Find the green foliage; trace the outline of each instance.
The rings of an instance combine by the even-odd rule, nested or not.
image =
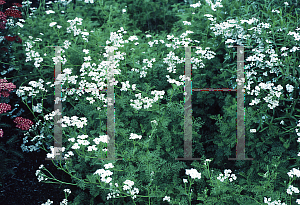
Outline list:
[[[116,158],[123,158],[123,160],[114,161],[112,183],[118,183],[121,189],[125,180],[132,180],[141,192],[135,200],[136,204],[163,204],[162,197],[171,196],[173,204],[190,204],[187,188],[183,188],[182,178],[186,178],[185,170],[193,167],[191,162],[175,160],[184,157],[184,110],[183,87],[172,86],[167,80],[166,74],[177,80],[179,75],[184,75],[184,63],[176,64],[177,71],[175,75],[168,72],[162,59],[172,50],[179,59],[185,57],[183,48],[175,50],[159,43],[150,48],[147,42],[153,39],[166,39],[167,35],[179,36],[186,30],[194,31],[187,37],[198,41],[202,48],[209,47],[216,53],[216,57],[211,59],[203,59],[204,68],[192,69],[193,88],[231,88],[235,86],[237,53],[236,48],[227,48],[224,37],[215,35],[210,28],[211,21],[202,15],[213,12],[207,4],[198,10],[174,1],[130,0],[126,1],[98,1],[94,7],[83,2],[77,2],[75,7],[68,7],[66,17],[56,20],[64,29],[70,25],[65,20],[80,17],[86,20],[85,29],[94,31],[88,44],[79,37],[73,37],[75,41],[65,53],[69,60],[63,67],[72,67],[75,71],[71,74],[80,76],[80,69],[85,55],[81,50],[89,48],[93,61],[105,59],[96,59],[94,53],[100,54],[105,49],[97,47],[105,45],[111,33],[122,27],[128,32],[123,38],[134,35],[138,36],[139,46],[134,45],[134,41],[117,50],[127,54],[124,61],[118,62],[123,75],[116,75],[117,82],[129,82],[137,85],[137,92],[130,90],[126,92],[120,91],[120,83],[115,88],[115,148]],[[298,147],[293,144],[298,138],[289,128],[294,127],[293,111],[299,111],[294,103],[287,113],[269,110],[266,103],[262,106],[248,106],[254,96],[245,96],[245,150],[247,158],[254,158],[253,161],[229,161],[228,158],[235,157],[236,137],[237,98],[235,92],[196,92],[192,94],[193,126],[193,150],[191,155],[195,158],[214,159],[210,165],[215,171],[212,175],[210,169],[203,166],[202,162],[196,166],[199,172],[203,173],[202,178],[195,183],[191,197],[194,204],[196,198],[204,204],[261,204],[264,196],[287,201],[286,186],[283,182],[289,180],[286,173],[295,165],[287,160],[291,156],[296,157]],[[82,145],[67,164],[69,168],[68,172],[80,190],[71,204],[95,204],[102,200],[104,204],[132,204],[133,200],[123,191],[125,196],[107,201],[107,194],[113,189],[92,174],[110,161],[98,159],[104,154],[101,150],[88,152]],[[89,142],[106,133],[107,112],[99,98],[93,105],[84,99],[91,94],[83,94],[76,101],[74,96],[63,102],[63,115],[88,118],[88,125],[81,129],[64,128],[65,136],[63,143],[67,150],[71,150],[71,144],[66,137],[75,137],[82,134],[89,135]],[[213,13],[219,23],[235,17],[239,19],[248,19],[254,15],[259,16],[266,20],[270,16],[275,21],[269,6],[263,5],[256,15],[257,8],[254,3],[244,4],[238,1],[224,1],[224,10]],[[37,45],[36,52],[53,54],[53,49],[44,46],[56,44],[61,45],[69,38],[69,34],[50,31],[43,25],[53,20],[56,14],[51,16],[38,16],[39,21],[28,18],[27,25],[35,25],[35,30],[23,32],[24,40],[29,36],[38,37],[40,32],[45,33],[44,41]],[[50,54],[46,58],[42,68],[32,68],[32,63],[21,59],[22,52],[16,52],[17,58],[25,66],[17,69],[20,74],[34,72],[32,76],[23,83],[28,84],[29,80],[41,78],[53,82],[53,62]],[[141,92],[143,97],[154,97],[149,93],[153,90],[166,90],[164,97],[148,109],[135,110],[130,104],[130,99],[136,99],[135,94]],[[155,58],[158,62],[148,69],[146,78],[142,78],[131,69],[143,69],[143,59]],[[217,178],[220,171],[229,168],[236,174],[239,180],[231,183],[227,180],[223,183]],[[284,132],[278,127],[281,119],[287,119],[290,123]],[[142,135],[142,139],[129,139],[131,133]],[[47,105],[53,105],[53,95],[47,95]],[[154,130],[149,123],[154,119],[158,123]],[[257,45],[251,37],[247,42],[255,48]],[[187,28],[181,21],[189,21],[193,24]],[[253,53],[245,48],[245,58]],[[287,40],[284,33],[278,40]],[[196,57],[195,48],[192,48],[192,57]],[[145,36],[145,32],[152,35],[148,40]],[[264,115],[270,117],[263,122],[262,118]],[[238,34],[238,29],[232,28],[233,33]],[[202,194],[208,187],[210,193]],[[256,134],[249,131],[256,128]],[[254,84],[258,84],[258,80],[254,78]],[[149,177],[152,170],[155,176]],[[122,12],[126,5],[126,13]],[[281,26],[273,22],[275,27]],[[101,143],[97,148],[103,148]],[[239,168],[239,173],[233,170]],[[101,110],[94,109],[99,106]],[[79,82],[74,87],[79,86]]]
[[[18,163],[20,159],[24,158],[22,153],[20,151],[16,150],[15,149],[15,145],[18,141],[18,136],[16,135],[10,135],[8,140],[4,143],[3,144],[3,140],[1,141],[0,146],[0,164],[1,162],[0,171],[0,186],[2,186],[2,179],[4,176],[13,175],[15,174],[11,166],[12,166]],[[8,134],[6,133],[5,133],[6,135]]]

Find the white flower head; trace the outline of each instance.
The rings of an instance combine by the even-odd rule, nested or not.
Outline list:
[[[48,25],[51,27],[52,27],[56,25],[57,23],[58,22],[53,22]]]
[[[288,84],[287,83],[286,88],[288,92],[292,92],[294,88],[294,86]]]

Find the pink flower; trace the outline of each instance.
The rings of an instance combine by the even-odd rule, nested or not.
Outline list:
[[[4,130],[0,129],[0,137],[3,137],[3,131]]]
[[[7,9],[6,10],[4,13],[6,16],[10,16],[14,18],[22,18],[21,12],[15,8],[13,7],[11,7]]]
[[[1,98],[1,94],[5,97],[9,97],[9,95],[10,95],[8,91],[2,91],[0,92],[0,96]]]
[[[6,17],[7,17],[4,13],[0,11],[0,27],[1,29],[5,29],[5,28],[7,21]]]
[[[4,38],[8,41],[13,41],[17,38],[14,36],[15,37],[9,36],[4,36]]]
[[[0,114],[7,112],[9,110],[11,110],[11,106],[8,104],[4,103],[0,103]]]
[[[4,91],[0,92],[0,96],[1,98],[1,93],[4,97],[8,97],[9,96],[9,92],[10,92],[16,88],[16,86],[12,83],[6,83],[9,82],[5,79],[0,79],[0,91],[3,90],[7,90],[9,91]]]
[[[23,130],[29,130],[31,126],[32,124],[33,126],[33,122],[31,120],[20,117],[17,117],[13,122],[17,124],[16,127],[17,127]]]
[[[22,7],[22,5],[18,3],[13,3],[14,6],[18,7]]]

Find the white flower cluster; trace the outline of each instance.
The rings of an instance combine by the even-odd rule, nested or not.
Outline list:
[[[228,177],[229,179],[229,181],[232,182],[232,181],[237,179],[235,175],[236,174],[231,174],[231,177],[233,178],[229,178],[230,176],[230,174],[227,174],[232,172],[229,168],[228,170],[226,169],[224,170],[225,176],[221,173],[221,174],[216,178],[222,182],[224,182]]]
[[[143,59],[143,63],[146,64],[147,62],[147,65],[146,65],[141,68],[143,70],[141,71],[138,69],[133,68],[130,70],[138,73],[140,72],[140,78],[146,77],[147,72],[146,71],[150,68],[152,68],[153,64],[151,63],[156,61],[155,58],[153,58],[149,61],[148,59]],[[135,63],[139,64],[139,60],[138,62]],[[144,51],[143,53],[145,53]]]
[[[296,177],[300,178],[300,170],[298,170],[299,168],[298,169],[292,168],[294,169],[290,170],[291,171],[287,173],[291,179],[292,178],[295,176],[298,176]],[[297,140],[300,142],[300,139]]]
[[[269,89],[270,91],[267,96],[263,98],[265,101],[265,102],[269,103],[268,106],[271,109],[276,108],[274,107],[279,106],[279,99],[282,93],[280,91],[284,88],[280,85],[279,85],[276,87],[274,87],[274,83],[270,83],[270,82],[265,83],[261,82],[258,86],[255,87],[255,90],[252,90],[251,93],[248,91],[248,95],[250,93],[252,96],[254,92],[257,97],[259,94],[260,88],[265,89],[265,90]],[[260,99],[256,99],[256,97],[254,101],[253,99],[251,103],[248,104],[251,105],[258,104],[260,101]],[[278,100],[273,100],[275,96],[276,96]],[[248,84],[248,89],[250,86],[250,84]],[[272,88],[270,87],[273,86]]]
[[[62,127],[75,126],[78,128],[83,128],[84,124],[86,127],[87,123],[87,119],[85,117],[81,117],[79,121],[79,118],[77,116],[73,116],[70,118],[67,116],[63,116],[61,120],[62,121],[58,121],[59,124],[60,122]],[[53,111],[50,113],[45,115],[45,120],[53,120],[54,115],[56,115],[55,111]],[[65,123],[67,124],[64,124]]]
[[[49,179],[45,176],[47,175],[45,175],[40,171],[42,170],[36,170],[36,174],[34,175],[38,176],[38,180],[39,182],[48,180]],[[42,168],[41,166],[40,169]]]
[[[130,136],[129,140],[130,139],[140,139],[143,137],[140,135],[136,135],[138,134],[131,133]]]
[[[97,151],[96,144],[97,146],[100,142],[107,143],[108,143],[108,135],[102,135],[104,136],[99,136],[99,138],[97,138],[93,139],[96,145],[92,145],[87,147],[88,151],[90,152],[94,150]],[[78,149],[81,147],[78,145],[90,145],[90,142],[87,140],[84,139],[88,138],[88,135],[79,135],[76,143],[73,144],[72,149]],[[75,138],[69,138],[68,141],[75,142]],[[103,149],[101,150],[105,152],[107,151],[106,147],[105,149]]]
[[[299,33],[288,31],[290,32],[286,35],[293,35],[293,37],[294,37],[296,41],[300,41],[300,37]],[[295,29],[298,30],[300,30],[300,28]]]
[[[21,146],[20,146],[23,152],[29,152],[38,151],[40,150],[39,145],[43,144],[42,143],[41,140],[45,138],[44,135],[44,130],[46,122],[44,122],[41,129],[38,129],[40,134],[35,136],[35,137],[30,140],[32,142],[37,141],[36,144],[27,146],[25,145],[28,141],[29,135],[30,137],[30,132],[35,131],[37,130],[37,126],[40,125],[41,120],[38,121],[38,122],[31,127],[28,131],[24,133],[23,144],[22,142]],[[54,137],[50,135],[46,136],[49,138],[53,138]],[[54,125],[50,125],[49,128],[52,128],[53,126]]]
[[[129,194],[131,194],[133,199],[134,199],[137,197],[134,195],[139,193],[139,189],[135,187],[135,188],[132,189],[132,187],[134,184],[134,182],[130,180],[127,180],[122,183],[126,184],[123,186],[123,190],[130,190],[126,192]]]
[[[290,184],[287,190],[287,193],[291,195],[292,195],[294,191],[294,193],[299,193],[299,189],[298,188],[291,185]]]
[[[101,181],[107,183],[109,183],[112,179],[111,177],[105,178],[108,176],[110,176],[114,173],[109,170],[99,169],[93,174],[97,174],[101,176]]]
[[[77,29],[75,24],[76,24],[77,21],[77,25],[82,25],[82,20],[84,19],[80,18],[77,18],[77,17],[73,20],[67,20],[69,21],[66,21],[70,23],[70,27],[67,28],[67,33],[71,33],[72,30],[74,32],[74,36],[76,36],[80,34],[81,30],[82,29]]]
[[[47,91],[43,86],[43,84],[41,84],[45,81],[43,79],[39,79],[39,82],[33,81],[28,82],[30,83],[28,84],[32,86],[33,87],[20,86],[19,89],[16,90],[16,95],[17,93],[18,97],[24,96],[26,97],[22,97],[22,101],[23,100],[27,99],[28,96],[36,96],[36,94],[38,94],[40,90],[48,92]],[[37,90],[33,89],[35,88],[39,88]],[[25,93],[25,91],[28,91],[28,93]]]
[[[53,204],[53,200],[52,202],[49,198],[47,201],[47,202],[40,204],[43,205],[49,205]]]
[[[96,138],[93,140],[98,146],[99,142],[108,143],[108,135],[101,135],[103,136],[99,136],[99,138]]]
[[[197,66],[201,68],[203,68],[205,65],[203,63],[201,58],[205,58],[210,59],[215,57],[216,53],[207,50],[211,48],[206,47],[203,51],[201,47],[197,47],[195,48],[200,50],[195,51],[196,54],[200,54],[203,55],[199,58],[191,57],[191,64],[193,65],[192,69],[197,69]],[[183,58],[179,59],[177,55],[176,57],[174,51],[170,51],[166,58],[162,58],[165,60],[163,62],[167,64],[168,64],[169,67],[167,67],[168,72],[171,73],[176,73],[176,64],[184,63],[185,62],[185,58]],[[168,75],[165,76],[169,79],[167,81],[170,83],[174,83],[178,86],[185,84],[182,82],[177,81],[174,79],[170,79],[170,76]],[[185,81],[187,78],[184,76],[186,75],[180,75],[179,78],[181,81]],[[175,44],[181,44],[177,41]],[[174,38],[174,40],[178,40],[178,38]]]
[[[111,184],[112,179],[111,177],[107,177],[107,176],[111,176],[114,173],[109,170],[104,170],[107,169],[112,168],[115,166],[111,163],[104,165],[105,169],[98,169],[94,174],[94,175],[97,174],[100,176],[101,176],[101,181],[106,183],[108,184],[109,182],[112,191],[114,192],[108,194],[107,199],[108,200],[111,198],[116,198],[114,197],[119,196],[120,191],[118,190],[112,190],[112,182]],[[123,190],[128,190],[127,193],[133,196],[131,197],[134,199],[137,197],[134,195],[139,193],[139,189],[138,188],[134,188],[132,189],[133,184],[134,186],[134,182],[130,180],[127,180],[122,183],[126,184],[123,186]],[[115,186],[118,187],[118,185],[119,184],[115,183]]]
[[[83,91],[87,86],[91,88],[85,91],[93,90],[93,95],[94,95],[105,103],[107,103],[107,99],[104,98],[104,94],[99,95],[99,89],[97,89],[97,86],[102,90],[106,84],[101,81],[99,77],[107,76],[107,73],[103,72],[103,67],[107,67],[109,61],[105,61],[100,63],[98,67],[89,72],[88,76],[96,76],[91,79],[97,81],[97,85],[94,83],[88,83],[84,80],[80,82],[80,88],[78,88],[77,93],[80,97]],[[137,36],[132,36],[127,39],[129,40],[122,40],[122,33],[111,32],[110,41],[105,42],[108,44],[112,42],[114,47],[109,46],[105,47],[108,53],[111,49],[117,50],[117,47],[123,47],[122,43],[128,43],[129,41],[138,40]],[[66,29],[68,33],[74,30],[74,37],[80,34],[84,35],[81,37],[88,42],[88,38],[84,38],[90,33],[86,32],[81,32],[81,29],[77,29],[75,24],[82,25],[82,18],[76,18],[72,20],[67,21],[72,25]],[[191,31],[187,31],[180,36],[183,41],[179,41],[179,38],[174,38],[173,41],[177,40],[173,46],[175,50],[176,44],[181,44],[186,46],[192,40],[188,38],[187,39],[184,38],[190,33],[194,33]],[[30,57],[26,60],[28,61],[31,60],[31,57],[40,57],[40,55],[30,50],[35,42],[26,42],[27,47],[25,51],[30,51],[26,54]],[[90,62],[85,62],[80,70],[82,72],[81,76],[87,74],[87,70],[97,65],[94,62],[91,66]],[[158,100],[157,94],[154,99],[150,99],[146,98],[141,100],[145,103],[146,101],[148,104],[143,106],[145,110],[153,105],[150,105]],[[192,58],[191,60],[193,64],[193,69],[197,69],[197,65],[201,62],[201,67],[205,66],[201,61],[201,59],[196,58]],[[134,100],[135,104],[129,104],[138,110],[142,108],[142,102],[138,100]],[[144,59],[142,63],[147,63],[148,68],[152,68],[152,62],[155,62],[155,57],[149,61],[148,59]],[[77,76],[67,76],[69,83],[76,84],[76,80]],[[64,82],[65,76],[71,74],[71,69],[65,69],[65,74],[61,74],[62,82]],[[117,52],[117,55],[114,55],[114,59],[124,59],[123,55],[126,55],[126,53]],[[127,81],[126,84],[122,82],[122,91],[126,90],[132,86]],[[141,77],[145,77],[148,72],[144,71],[148,69],[145,65],[143,68],[144,70],[140,73]],[[64,58],[58,59],[57,57],[53,58],[55,64],[61,59],[64,65],[67,59]],[[43,58],[34,58],[39,61],[35,63],[35,67],[39,67],[39,62],[43,61]],[[88,100],[91,105],[96,101],[91,97],[85,99]],[[63,43],[65,44],[64,48],[68,48],[71,43],[68,40]],[[110,82],[113,82],[109,85],[117,85],[118,81],[117,82],[114,77]],[[113,67],[117,67],[119,60],[113,60]],[[120,74],[120,69],[114,69],[114,74]],[[127,33],[122,26],[118,32]],[[158,43],[158,40],[154,40],[154,42],[149,42],[150,47],[152,47],[153,43]],[[73,90],[65,92],[65,94],[73,94]],[[96,75],[96,71],[98,71],[101,70],[100,76]],[[175,83],[173,79],[169,79],[169,83]],[[136,86],[134,83],[131,90],[135,90]],[[180,76],[183,82],[185,80],[185,76]],[[87,54],[89,51],[84,48],[84,52]],[[173,44],[166,44],[166,46],[171,47]],[[168,40],[174,37],[168,35]],[[109,57],[106,52],[103,57]],[[90,59],[90,57],[85,57],[85,61]],[[154,92],[163,92],[162,96],[165,91],[151,91]],[[175,82],[177,85],[181,85],[176,80]],[[205,56],[208,58],[212,58],[214,56]],[[61,100],[65,102],[66,96]],[[60,51],[63,53],[65,52],[62,48]],[[171,63],[166,60],[165,58],[165,63]],[[161,44],[165,41],[160,40]],[[37,39],[36,41],[41,41],[41,39]],[[185,61],[182,58],[181,63]],[[78,101],[78,98],[74,99]],[[28,37],[31,39],[33,37]],[[51,87],[55,85],[52,84]],[[107,105],[102,105],[105,107]],[[185,42],[186,39],[188,42]],[[204,53],[200,51],[202,54]]]
[[[129,81],[126,81],[126,83],[122,82],[121,81],[122,86],[121,91],[127,91],[127,88],[130,88]],[[133,84],[132,86],[132,90],[135,90],[136,86],[136,84]]]
[[[217,0],[217,1],[214,5],[211,0],[206,0],[206,2],[210,5],[212,10],[215,11],[216,11],[216,8],[219,7],[223,7],[223,5],[221,3],[222,0]]]
[[[271,198],[268,198],[264,197],[264,203],[267,203],[269,205],[273,205],[277,204],[278,205],[288,205],[285,203],[281,203],[281,200],[276,201],[276,200],[272,202],[271,203]]]
[[[47,153],[47,158],[54,158],[54,155],[60,155],[61,153],[59,152],[64,152],[65,151],[65,147],[58,148],[56,147],[50,146],[51,152],[52,153]],[[68,157],[65,156],[64,158],[66,159]]]
[[[201,179],[201,173],[198,173],[198,171],[196,169],[192,168],[190,170],[186,169],[186,175],[190,175],[192,179],[193,178],[196,178]]]
[[[169,196],[165,196],[163,199],[163,201],[167,201],[170,202],[170,197]]]
[[[147,103],[147,105],[144,105],[144,109],[149,109],[147,108],[152,107],[152,104],[157,101],[158,101],[159,97],[160,98],[162,99],[165,92],[163,89],[163,91],[159,91],[156,90],[152,91],[151,92],[152,96],[154,93],[155,95],[154,99],[150,99],[147,97],[146,97],[142,99],[141,97],[141,93],[137,94],[134,95],[139,98],[139,99],[138,99],[136,100],[134,100],[130,99],[131,102],[134,102],[134,105],[133,103],[129,104],[134,107],[134,108],[138,110],[142,108],[142,102]],[[139,100],[140,99],[141,100],[140,102]]]

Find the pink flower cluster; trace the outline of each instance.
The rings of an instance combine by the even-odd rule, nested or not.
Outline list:
[[[16,86],[12,83],[6,83],[9,82],[5,79],[0,79],[0,96],[1,98],[1,93],[4,97],[8,97],[9,96],[9,92],[10,92],[16,88]],[[3,90],[8,90],[6,91]]]
[[[9,82],[5,79],[0,79],[0,96],[1,98],[1,93],[4,97],[8,97],[9,96],[9,92],[13,91],[16,87],[13,83],[7,83]],[[33,123],[31,120],[20,117],[17,117],[13,122],[17,124],[16,127],[17,127],[23,130],[29,130],[31,126]],[[0,114],[7,112],[9,110],[11,110],[11,105],[4,103],[0,103]],[[4,133],[2,129],[0,129],[0,137],[3,137],[3,133]],[[3,90],[7,90],[8,91],[3,91]]]
[[[0,11],[0,27],[1,29],[5,29],[5,28],[7,21],[7,17],[10,16],[14,18],[22,18],[22,14],[19,10],[15,9],[18,7],[22,7],[22,5],[18,3],[13,3],[14,6],[11,7],[7,9],[6,10],[4,13]],[[2,5],[6,3],[5,1],[1,0],[0,1],[0,5]]]
[[[9,82],[5,79],[0,79],[0,96],[1,98],[1,93],[4,97],[8,97],[9,96],[9,92],[10,92],[17,87],[12,83],[6,83]],[[0,114],[1,114],[8,111],[9,110],[11,110],[11,106],[8,104],[4,103],[0,103]],[[3,90],[7,90],[8,91],[3,91]]]
[[[10,110],[11,110],[11,106],[8,104],[4,103],[0,103],[0,114],[4,113]]]
[[[31,126],[32,124],[33,126],[33,122],[31,120],[20,117],[17,117],[13,122],[18,124],[15,126],[23,130],[29,130]]]

